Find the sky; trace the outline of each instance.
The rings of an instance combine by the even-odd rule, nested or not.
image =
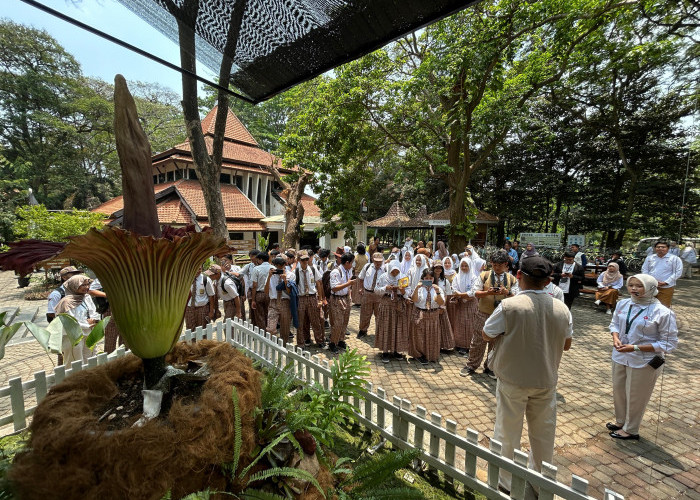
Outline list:
[[[44,29],[79,62],[85,75],[99,78],[111,83],[118,72],[128,80],[136,80],[159,83],[181,95],[181,77],[179,73],[70,24],[19,0],[0,0],[3,12],[0,17],[39,29]],[[45,5],[66,15],[123,40],[179,66],[179,51],[178,46],[115,0],[37,0]],[[198,65],[198,74],[213,81],[216,75],[202,65]]]

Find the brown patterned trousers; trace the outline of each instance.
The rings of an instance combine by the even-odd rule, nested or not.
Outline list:
[[[299,296],[298,305],[299,327],[297,331],[297,345],[303,346],[307,340],[310,340],[310,330],[312,327],[314,334],[314,339],[317,344],[325,343],[325,333],[321,321],[321,316],[319,312],[318,301],[316,295],[307,295],[305,296]]]
[[[349,295],[339,296],[335,295],[331,295],[330,306],[331,341],[331,343],[336,344],[341,341],[344,341],[351,310],[352,303]]]

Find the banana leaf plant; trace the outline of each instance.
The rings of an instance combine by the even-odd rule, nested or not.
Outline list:
[[[197,270],[208,257],[229,252],[224,240],[207,229],[197,232],[193,226],[175,229],[165,226],[162,231],[158,222],[152,179],[151,147],[138,119],[135,103],[122,76],[118,74],[115,79],[115,136],[122,174],[122,186],[124,206],[123,228],[107,227],[101,230],[92,229],[84,235],[72,237],[68,243],[27,240],[10,244],[10,250],[0,255],[1,269],[29,273],[37,263],[59,255],[80,261],[94,271],[110,301],[112,317],[131,351],[143,360],[145,390],[154,389],[166,372],[165,357],[179,338],[184,320],[184,312],[192,281]]]

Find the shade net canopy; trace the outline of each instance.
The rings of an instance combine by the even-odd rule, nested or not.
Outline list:
[[[194,30],[196,41],[196,58],[218,75],[223,56],[232,57],[231,85],[253,102],[260,102],[301,82],[372,51],[391,41],[466,7],[478,0],[358,0],[354,1],[332,0],[118,0],[123,4],[165,35],[178,44],[178,20],[182,26]],[[234,54],[226,54],[228,36],[234,12],[242,8],[243,15],[240,27],[235,34],[238,38]]]

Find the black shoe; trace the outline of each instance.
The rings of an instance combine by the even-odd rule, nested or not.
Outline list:
[[[610,431],[614,431],[612,432],[622,429],[622,426],[617,426],[617,425],[610,422],[608,422],[607,424],[606,422],[606,428]]]
[[[490,377],[490,378],[495,379],[497,378],[494,372],[491,370],[487,368],[484,368],[484,372],[482,372]]]
[[[403,359],[406,357],[402,354],[397,352],[394,352],[393,355],[394,358],[397,359]]]
[[[325,320],[324,323],[324,327],[325,329],[329,329],[330,328],[330,324],[329,321]]]
[[[382,362],[385,363],[385,364],[390,362],[391,356],[389,353],[382,353]]]
[[[464,377],[475,374],[475,370],[470,368],[467,366],[461,369],[460,374],[460,375]]]
[[[423,356],[418,359],[421,365],[428,365],[429,362],[425,356]]]
[[[308,340],[304,342],[304,346],[308,347],[312,345],[312,342],[309,340]]]
[[[326,347],[326,343],[324,342],[323,342],[316,344],[316,346],[317,348],[322,349]]]
[[[613,438],[623,440],[639,440],[640,438],[639,434],[630,434],[626,436],[621,436],[623,435],[616,433],[618,432],[610,432],[609,435]]]
[[[359,339],[364,337],[367,336],[367,332],[363,330],[360,330],[357,335],[358,340]]]
[[[347,347],[345,341],[339,341],[337,345],[339,349],[341,349],[345,350]]]
[[[338,348],[337,348],[336,344],[332,343],[330,343],[328,349],[329,351],[334,353],[338,352]]]
[[[468,356],[469,352],[469,349],[462,348],[458,348],[457,351],[458,354],[462,356]]]

